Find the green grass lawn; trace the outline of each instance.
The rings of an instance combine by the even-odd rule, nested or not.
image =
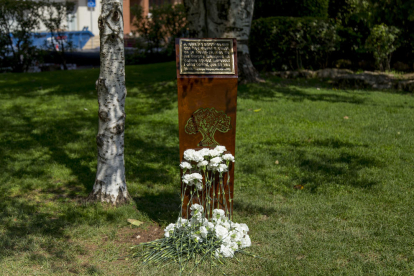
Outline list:
[[[414,271],[414,100],[413,94],[402,94],[392,91],[338,90],[323,82],[300,80],[293,81],[269,78],[265,84],[240,85],[238,101],[235,176],[235,221],[248,223],[253,244],[249,251],[259,255],[264,259],[242,257],[240,265],[232,262],[222,270],[229,275],[412,275]],[[126,105],[125,155],[128,190],[133,198],[132,204],[116,209],[102,204],[86,204],[83,200],[92,189],[96,172],[96,150],[95,137],[98,126],[98,104],[94,85],[99,69],[31,74],[0,74],[0,275],[178,275],[177,267],[142,267],[137,261],[123,258],[130,246],[140,241],[134,236],[159,237],[160,229],[175,220],[179,205],[179,175],[178,118],[175,73],[175,63],[126,67],[127,94]],[[146,222],[139,228],[128,225],[128,217]],[[197,270],[196,275],[216,275],[217,271]]]

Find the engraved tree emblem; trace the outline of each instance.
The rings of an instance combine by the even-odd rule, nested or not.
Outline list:
[[[215,141],[214,136],[217,130],[223,133],[229,132],[230,128],[230,122],[231,118],[224,113],[224,111],[218,111],[214,108],[201,108],[194,112],[187,122],[185,129],[186,134],[195,134],[199,132],[202,134],[203,138],[198,144],[198,146],[207,147],[213,147],[220,144]]]

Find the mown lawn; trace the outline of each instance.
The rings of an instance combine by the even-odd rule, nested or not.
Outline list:
[[[253,244],[249,252],[260,255],[264,259],[241,258],[241,264],[230,263],[221,271],[229,275],[412,275],[414,271],[414,98],[412,94],[402,94],[392,91],[337,90],[326,83],[302,80],[292,81],[271,78],[263,83],[239,86],[236,147],[235,198],[235,221],[248,223]],[[179,202],[178,117],[174,63],[126,67],[127,89],[125,151],[128,188],[134,200],[131,204],[117,209],[99,204],[86,204],[83,200],[91,191],[96,171],[97,96],[93,86],[100,71],[96,69],[65,72],[49,72],[34,74],[0,74],[0,275],[178,275],[177,267],[142,267],[137,260],[125,259],[129,246],[139,242],[137,235],[150,239],[160,236],[160,229],[176,219]],[[128,225],[128,217],[146,222],[141,228]],[[197,270],[196,275],[216,275],[218,271]]]

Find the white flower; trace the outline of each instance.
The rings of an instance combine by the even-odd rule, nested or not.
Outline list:
[[[188,161],[193,161],[195,153],[196,153],[196,151],[192,149],[189,149],[185,151],[184,154],[184,159]]]
[[[228,236],[228,230],[224,227],[220,225],[217,225],[215,228],[215,233],[218,239],[222,240],[226,237]]]
[[[235,162],[234,156],[231,154],[226,154],[222,156],[222,159],[228,161]]]
[[[184,161],[184,162],[181,163],[180,166],[182,169],[191,169],[192,167],[190,163]]]
[[[221,240],[221,244],[225,246],[230,246],[232,241],[231,240],[230,236],[226,236],[225,238]]]
[[[196,204],[192,204],[191,208],[190,206],[191,214],[192,215],[196,215],[194,214],[202,213],[204,211],[204,207],[202,205]]]
[[[242,223],[241,222],[240,227],[245,235],[246,233],[247,235],[247,233],[249,230],[248,226],[246,224]]]
[[[193,178],[191,174],[185,174],[184,176],[183,174],[182,181],[186,184],[191,186],[192,184],[193,186]]]
[[[220,155],[221,154],[220,151],[213,149],[214,150],[209,150],[208,155],[212,157],[215,157]]]
[[[223,161],[222,160],[220,157],[216,157],[211,159],[209,164],[209,168],[214,170],[218,168],[219,164]]]
[[[219,157],[215,157],[211,159],[209,165],[207,167],[208,170],[216,171],[217,170],[219,166],[222,161],[223,160]]]
[[[202,179],[203,179],[202,175],[198,173],[194,173],[192,174],[186,174],[182,177],[182,181],[186,184],[191,186],[195,183],[199,182],[202,183]]]
[[[203,225],[204,218],[202,217],[204,217],[202,213],[198,213],[196,214],[191,217],[189,225],[192,227],[198,228],[199,227]]]
[[[199,167],[206,166],[210,163],[209,162],[205,160],[200,162],[196,165]]]
[[[213,221],[215,217],[217,219],[218,219],[222,217],[224,217],[225,213],[224,210],[220,209],[214,209],[213,212]]]
[[[216,150],[221,154],[226,151],[226,147],[224,146],[217,146],[213,149]]]
[[[210,160],[210,164],[218,164],[222,162],[222,158],[220,157],[215,157]]]
[[[193,161],[197,162],[197,163],[202,161],[204,160],[204,156],[200,154],[201,153],[197,151],[195,155],[194,154],[194,158]]]
[[[243,239],[242,237],[240,248],[244,248],[252,246],[251,245],[251,240],[249,236],[250,235],[246,235]]]
[[[218,172],[222,172],[220,173],[225,172],[228,170],[228,166],[225,164],[220,164],[218,168]]]
[[[212,222],[206,221],[203,223],[203,227],[204,225],[208,230],[212,230],[216,227],[215,226]]]
[[[221,222],[220,220],[220,225],[224,227],[228,230],[230,229],[230,223],[222,218]]]
[[[199,227],[201,223],[202,217],[199,213],[198,215],[193,216],[190,220],[189,226],[194,227]]]
[[[176,226],[177,224],[177,228],[183,228],[187,226],[188,222],[188,220],[183,218],[179,218],[177,221]]]
[[[184,152],[184,159],[188,161],[194,161],[198,163],[204,160],[204,158],[199,152],[192,149],[189,149]]]
[[[237,251],[239,247],[237,243],[235,242],[231,242],[229,246],[233,251]]]
[[[232,241],[237,242],[241,242],[241,241],[243,237],[243,233],[239,231],[235,230],[233,230],[229,232],[229,234],[231,238]]]
[[[233,230],[238,228],[239,226],[240,228],[240,224],[239,223],[235,223],[231,221],[230,220],[231,229]]]
[[[227,246],[221,245],[220,249],[220,253],[224,256],[222,257],[232,257],[234,256],[234,252],[231,248]]]
[[[204,190],[203,189],[203,184],[201,182],[197,182],[196,184],[196,188],[200,191]]]
[[[215,256],[216,258],[220,258],[220,249],[216,249],[215,252]]]
[[[201,226],[200,229],[200,233],[202,238],[206,238],[208,234],[208,231],[206,227],[205,226]]]
[[[198,242],[202,242],[203,240],[200,235],[193,233],[192,232],[191,237],[197,241]]]
[[[191,175],[194,181],[202,182],[203,176],[199,173],[195,173],[191,174]]]
[[[165,237],[169,237],[171,233],[172,234],[174,232],[175,224],[172,223],[170,224],[164,229],[165,233],[164,235]]]
[[[202,155],[204,159],[205,156],[209,156],[209,151],[211,151],[207,148],[204,148],[200,150],[199,149],[198,153],[201,157]]]

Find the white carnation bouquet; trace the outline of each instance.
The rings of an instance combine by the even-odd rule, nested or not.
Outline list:
[[[179,264],[181,273],[189,260],[195,260],[196,264],[194,268],[201,263],[209,261],[214,265],[222,264],[225,258],[232,258],[237,253],[242,253],[254,256],[244,251],[244,249],[251,246],[251,241],[248,233],[249,229],[247,225],[232,222],[230,190],[229,185],[225,185],[223,177],[227,174],[227,184],[231,178],[227,172],[234,161],[234,156],[226,151],[225,146],[218,146],[213,149],[204,148],[200,150],[187,149],[184,153],[185,161],[180,164],[183,173],[182,178],[182,187],[180,212],[177,221],[168,225],[165,229],[164,238],[132,247],[135,251],[133,257],[142,257],[145,264],[154,263],[164,264],[172,262]],[[184,210],[191,215],[190,219],[181,218]],[[217,208],[220,204],[225,210]]]

